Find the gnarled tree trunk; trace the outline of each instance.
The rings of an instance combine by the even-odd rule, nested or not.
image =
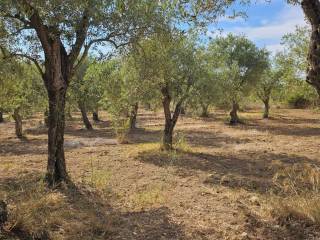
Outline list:
[[[52,186],[61,182],[66,182],[69,180],[66,168],[64,148],[65,113],[66,93],[69,82],[69,75],[67,74],[69,66],[66,53],[59,39],[52,39],[48,48],[49,53],[46,54],[45,68],[45,72],[43,77],[48,94],[49,104],[49,108],[48,121],[49,125],[48,130],[48,159],[46,179],[49,185]]]
[[[48,110],[47,108],[44,112],[44,122],[46,127],[49,127],[49,121],[48,117],[49,113],[48,114]]]
[[[0,123],[3,123],[4,121],[3,114],[4,113],[0,111]]]
[[[239,109],[239,107],[238,102],[237,104],[234,100],[232,104],[232,109],[230,113],[230,123],[231,125],[235,125],[239,123],[240,123],[240,121],[237,113]]]
[[[311,24],[312,30],[309,48],[308,57],[308,61],[307,82],[310,84],[317,90],[319,97],[320,95],[320,4],[319,0],[302,0],[301,5],[305,15]]]
[[[165,119],[165,126],[163,136],[163,149],[166,150],[170,150],[172,149],[173,141],[173,131],[176,124],[181,111],[181,107],[184,99],[183,97],[176,105],[173,115],[172,115],[170,110],[171,96],[170,96],[168,87],[166,86],[167,87],[163,87],[161,91],[163,96],[163,100],[162,102],[164,111]]]
[[[15,109],[13,114],[13,118],[15,122],[15,132],[17,137],[21,139],[23,137],[22,128],[22,118],[19,111],[20,111],[18,107],[17,109]]]
[[[201,113],[201,117],[204,117],[205,118],[209,116],[208,111],[208,107],[210,106],[203,104],[201,104],[202,112]]]
[[[85,126],[87,130],[93,130],[93,128],[88,118],[85,105],[82,103],[78,103],[80,111],[81,111],[82,119]]]
[[[100,122],[98,108],[96,108],[95,111],[93,111],[92,115],[93,121],[98,122]]]
[[[136,122],[138,110],[139,105],[137,101],[133,107],[131,111],[130,118],[130,129],[135,129],[136,127]]]
[[[266,99],[263,101],[264,105],[264,111],[263,118],[267,119],[268,117],[269,119],[269,109],[270,111],[269,99]]]
[[[64,149],[64,140],[65,118],[65,112],[64,114],[65,106],[65,96],[67,87],[62,85],[64,85],[64,81],[61,81],[61,79],[54,79],[54,82],[58,82],[62,84],[60,89],[50,86],[48,90],[49,96],[49,111],[48,146],[48,156],[47,175],[46,177],[49,185],[53,185],[62,181],[67,181],[68,177],[66,169]]]
[[[180,114],[185,115],[186,113],[186,108],[183,106],[182,105],[180,112]]]
[[[72,105],[68,104],[66,110],[66,115],[68,120],[72,120],[73,118],[71,112],[71,106]]]

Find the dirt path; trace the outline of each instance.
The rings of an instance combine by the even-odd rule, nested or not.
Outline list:
[[[115,144],[114,136],[107,121],[95,125],[95,130],[91,132],[82,129],[79,119],[67,123],[66,140],[66,155],[68,168],[75,187],[62,190],[48,191],[40,184],[46,165],[46,129],[39,127],[38,118],[25,122],[27,140],[21,141],[14,138],[13,123],[0,124],[0,194],[8,201],[12,214],[7,227],[19,229],[30,234],[44,236],[53,239],[226,239],[320,239],[318,233],[312,226],[290,225],[280,225],[270,214],[268,197],[274,186],[272,178],[279,168],[298,163],[307,163],[319,166],[319,156],[320,114],[309,110],[287,110],[281,109],[273,111],[273,118],[269,120],[260,120],[261,112],[252,112],[241,115],[247,120],[245,125],[231,127],[225,124],[226,114],[220,111],[216,112],[213,117],[206,119],[184,117],[178,122],[177,131],[180,151],[169,154],[159,151],[159,140],[161,136],[162,120],[161,115],[144,112],[138,116],[138,129],[130,135],[130,144],[122,145]],[[42,233],[44,227],[47,233]]]

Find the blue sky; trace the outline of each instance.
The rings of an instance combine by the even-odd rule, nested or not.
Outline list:
[[[246,19],[241,18],[231,19],[226,18],[219,21],[218,26],[222,28],[224,33],[230,32],[239,34],[241,33],[245,34],[248,38],[256,43],[260,47],[265,47],[273,53],[283,49],[281,45],[281,39],[283,35],[294,31],[296,25],[302,26],[306,26],[306,23],[303,12],[300,6],[295,6],[287,4],[285,0],[274,0],[270,2],[266,2],[265,0],[257,0],[257,2],[249,6],[238,6],[234,8],[237,10],[244,10],[247,15]],[[207,35],[216,35],[209,31]]]

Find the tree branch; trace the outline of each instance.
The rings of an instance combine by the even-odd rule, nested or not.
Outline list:
[[[22,15],[17,14],[13,15],[9,14],[5,14],[4,17],[7,18],[17,19],[18,20],[26,25],[29,25],[30,27],[31,22],[21,16]]]
[[[74,63],[75,62],[79,55],[86,38],[88,29],[89,27],[89,10],[90,9],[86,8],[83,13],[82,18],[79,25],[77,26],[76,35],[76,40],[68,57],[71,64],[72,67]]]
[[[114,33],[110,33],[107,37],[103,38],[94,39],[89,42],[89,43],[84,46],[84,50],[79,60],[75,66],[74,65],[73,72],[76,72],[79,67],[80,67],[83,62],[87,57],[90,49],[92,46],[93,45],[100,42],[109,42],[117,49],[123,46],[127,45],[131,43],[130,41],[124,43],[118,44],[113,40],[110,38],[118,36]]]
[[[34,58],[28,55],[20,53],[11,53],[7,51],[2,47],[0,46],[1,51],[3,54],[3,58],[6,59],[16,57],[20,57],[25,58],[33,62],[41,76],[42,78],[44,74],[44,73],[42,68],[39,62]]]

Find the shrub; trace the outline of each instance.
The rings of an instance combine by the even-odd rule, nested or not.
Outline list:
[[[292,96],[288,99],[288,103],[290,107],[295,108],[301,109],[309,107],[312,103],[312,101],[304,96],[303,94],[297,94]]]

